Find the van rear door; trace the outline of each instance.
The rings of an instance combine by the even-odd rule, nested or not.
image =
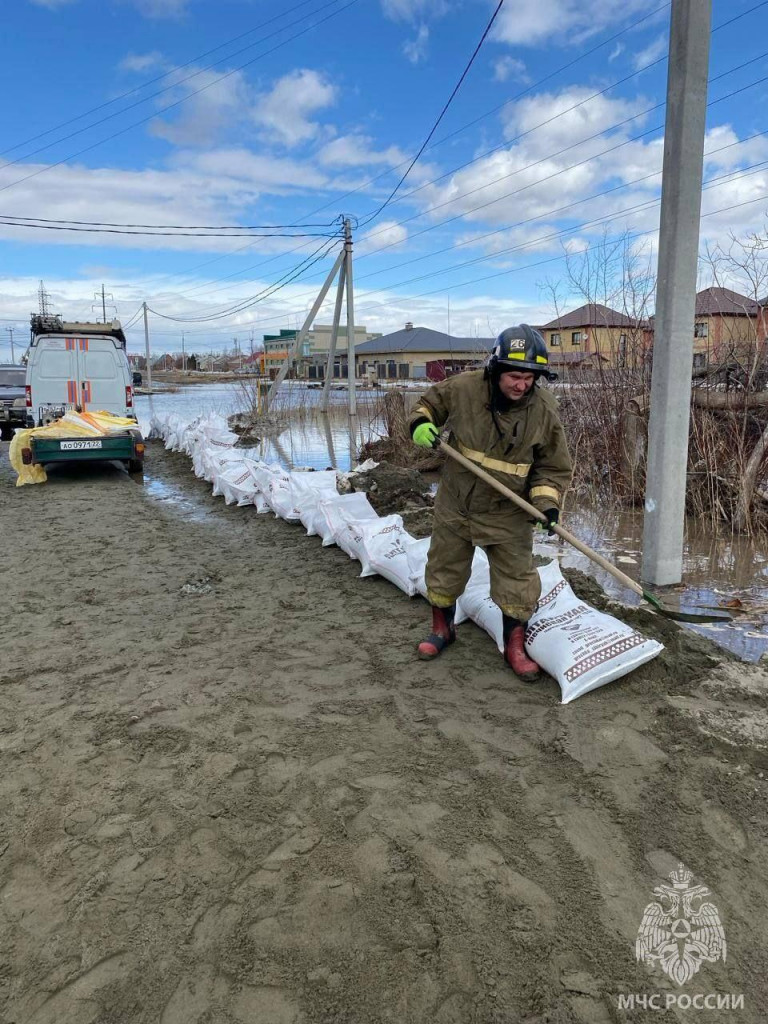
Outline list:
[[[27,374],[27,381],[31,386],[33,403],[31,412],[36,422],[45,422],[68,408],[73,408],[80,402],[79,391],[78,354],[75,340],[62,337],[43,337],[32,349]]]
[[[89,408],[95,411],[103,410],[119,416],[126,416],[126,386],[130,384],[126,375],[127,363],[123,351],[116,346],[112,339],[96,337],[78,339],[78,353],[80,372],[80,397],[83,408]]]

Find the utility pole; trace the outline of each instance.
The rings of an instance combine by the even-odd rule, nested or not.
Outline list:
[[[152,393],[152,372],[150,348],[147,309],[147,304],[143,301],[143,311],[145,342],[145,352],[147,379],[149,392]]]
[[[14,332],[15,328],[12,326],[6,328],[6,330],[10,336],[11,358],[11,362],[15,364],[15,355],[13,337]]]
[[[344,220],[345,242],[344,246],[345,262],[344,266],[347,307],[347,337],[348,359],[349,416],[356,416],[356,399],[355,334],[354,307],[352,244],[352,235],[350,218]]]
[[[334,264],[293,343],[289,343],[286,357],[277,375],[271,385],[267,396],[268,406],[272,407],[278,390],[286,376],[290,367],[295,351],[300,351],[307,333],[325,299],[327,293],[334,279],[345,261],[345,249],[338,254]]]
[[[338,334],[343,294],[346,289],[347,311],[347,343],[349,415],[356,416],[356,399],[354,299],[352,269],[352,232],[350,218],[344,218],[344,245],[294,341],[290,344],[285,360],[270,388],[268,399],[271,405],[289,369],[295,352],[300,352],[307,334],[335,278],[339,274],[338,289],[325,378],[321,411],[328,411],[328,392],[333,369],[333,361]]]
[[[104,285],[102,285],[101,291],[94,294],[94,299],[101,299],[102,317],[102,322],[106,324],[106,298],[109,297],[112,301],[114,296],[110,293],[105,293]],[[115,316],[117,313],[117,307],[110,303],[110,307],[115,310]],[[92,305],[91,309],[98,308],[93,306]]]
[[[711,15],[711,0],[672,0],[667,90],[656,307],[649,428],[642,576],[651,584],[664,585],[681,582],[682,569],[695,305]]]
[[[183,371],[186,372],[186,365],[185,344],[185,336],[183,331],[182,333],[182,363]]]
[[[339,273],[336,301],[329,346],[321,404],[321,412],[328,412],[330,388],[333,375],[334,362],[345,286],[345,263],[342,263]]]

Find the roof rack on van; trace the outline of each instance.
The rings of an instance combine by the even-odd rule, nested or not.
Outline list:
[[[58,314],[32,314],[30,323],[33,336],[48,334],[62,334],[70,336],[106,335],[117,340],[125,347],[126,339],[119,320],[114,320],[108,323],[74,322],[64,321]]]

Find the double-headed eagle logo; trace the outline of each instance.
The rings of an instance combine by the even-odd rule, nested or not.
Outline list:
[[[636,942],[636,957],[639,962],[658,963],[667,975],[680,986],[689,982],[700,969],[703,963],[726,959],[726,943],[724,931],[717,908],[710,902],[703,901],[711,893],[705,885],[692,885],[694,875],[681,863],[669,876],[672,886],[663,884],[652,890],[658,901],[646,905]]]

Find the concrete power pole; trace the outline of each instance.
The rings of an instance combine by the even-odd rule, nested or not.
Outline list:
[[[147,305],[144,301],[143,306],[144,332],[145,334],[145,350],[146,368],[148,388],[151,395],[152,390],[152,373],[148,325]]]
[[[348,382],[349,416],[356,416],[356,389],[355,341],[354,299],[353,280],[352,234],[350,221],[347,217],[344,222],[345,240],[344,250],[345,254],[344,270],[347,307],[347,337],[348,359]]]
[[[14,332],[15,328],[11,326],[6,328],[6,330],[10,336],[11,360],[12,363],[15,364],[15,355],[13,337]]]
[[[695,305],[711,15],[711,0],[672,0],[657,283],[644,526],[643,578],[652,584],[663,585],[681,582],[683,546]]]

